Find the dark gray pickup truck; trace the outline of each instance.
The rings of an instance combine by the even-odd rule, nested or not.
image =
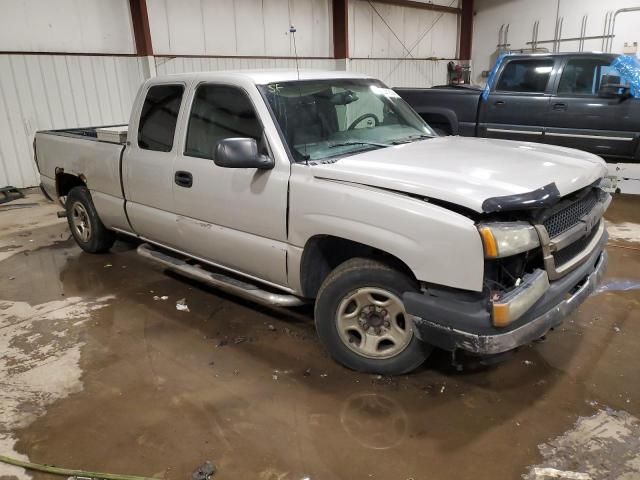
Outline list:
[[[550,54],[506,55],[499,64],[494,77],[489,79],[488,95],[483,96],[482,88],[465,86],[422,89],[397,88],[396,92],[404,99],[434,128],[443,134],[530,141],[576,148],[600,155],[608,161],[640,162],[640,99],[630,96],[628,86],[622,84],[620,74],[610,66],[618,55],[598,53],[562,53]]]

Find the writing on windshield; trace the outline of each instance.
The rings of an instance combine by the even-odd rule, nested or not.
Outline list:
[[[269,105],[289,147],[296,161],[320,160],[357,153],[430,137],[435,135],[428,125],[392,90],[375,80],[355,79],[331,79],[325,80],[284,82],[265,85],[261,90]]]

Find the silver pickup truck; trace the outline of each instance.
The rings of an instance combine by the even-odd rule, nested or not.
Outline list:
[[[119,233],[142,239],[138,252],[168,268],[256,302],[291,307],[315,301],[315,322],[320,340],[337,362],[360,371],[390,374],[407,373],[421,364],[435,346],[454,352],[462,350],[479,355],[501,354],[540,338],[577,307],[594,289],[605,271],[607,235],[602,217],[611,199],[598,185],[607,172],[601,157],[566,148],[524,142],[439,136],[394,92],[376,79],[345,72],[262,71],[179,74],[151,79],[141,86],[128,125],[115,128],[87,128],[37,132],[34,150],[45,193],[63,202],[72,234],[82,249],[94,253],[108,251]]]

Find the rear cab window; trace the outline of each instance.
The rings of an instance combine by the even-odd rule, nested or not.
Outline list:
[[[176,126],[185,86],[172,84],[170,85],[156,85],[149,88],[141,112],[138,128],[138,146],[143,149],[155,151],[170,152],[173,147]]]
[[[503,69],[495,89],[495,91],[504,92],[529,93],[545,93],[554,64],[554,60],[549,58],[542,58],[540,59],[512,60],[507,63]]]

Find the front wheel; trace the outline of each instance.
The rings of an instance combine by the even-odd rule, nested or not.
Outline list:
[[[413,326],[401,299],[404,292],[417,290],[417,285],[406,275],[376,260],[361,258],[354,258],[343,263],[330,273],[321,286],[316,302],[315,313],[316,327],[320,340],[335,360],[351,369],[364,372],[395,375],[407,373],[423,363],[431,351],[431,347],[420,341],[414,333]]]
[[[107,229],[102,222],[99,217],[92,201],[91,196],[87,188],[78,186],[70,190],[65,203],[68,223],[73,236],[80,247],[85,251],[91,253],[102,253],[108,251],[114,244],[116,237],[115,233]]]

